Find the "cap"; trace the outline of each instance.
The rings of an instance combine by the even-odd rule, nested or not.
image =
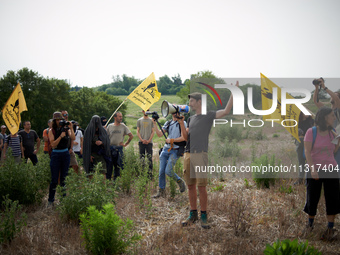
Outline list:
[[[202,94],[198,92],[195,92],[188,95],[189,100],[191,97],[197,100],[201,100],[201,98]]]
[[[53,115],[53,119],[63,119],[61,112],[54,112]]]
[[[2,125],[1,128],[6,128],[6,126],[4,125]]]

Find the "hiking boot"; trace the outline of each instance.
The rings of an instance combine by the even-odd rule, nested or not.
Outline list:
[[[166,189],[162,189],[160,187],[156,195],[153,196],[153,198],[157,198],[161,197],[165,198],[166,197],[165,190]]]
[[[201,215],[201,220],[200,218],[201,223],[201,227],[205,229],[209,229],[210,227],[209,223],[208,222],[207,215],[208,214],[204,213],[202,214]]]
[[[181,193],[183,193],[186,189],[185,183],[182,179],[178,179],[180,180],[177,180],[177,183],[179,187]]]
[[[183,227],[184,226],[187,226],[192,224],[196,221],[198,220],[198,212],[196,211],[192,211],[191,209],[189,216],[186,220],[181,223]]]
[[[321,238],[321,240],[326,241],[331,241],[335,240],[335,235],[336,237],[335,233],[336,229],[332,228],[327,228],[327,229],[324,233]]]

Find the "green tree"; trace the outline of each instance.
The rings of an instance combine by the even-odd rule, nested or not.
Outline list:
[[[29,120],[32,125],[32,129],[36,130],[39,135],[41,135],[44,128],[46,128],[48,119],[52,117],[53,112],[57,110],[66,108],[70,98],[69,95],[70,85],[65,80],[53,79],[47,79],[38,74],[38,72],[32,71],[25,67],[17,72],[13,71],[8,71],[0,80],[0,91],[1,95],[0,102],[3,107],[18,82],[20,82],[25,98],[28,111],[22,112],[21,117],[22,121]]]
[[[72,119],[77,120],[81,127],[85,129],[92,117],[94,115],[110,117],[115,110],[122,102],[119,98],[108,94],[102,91],[96,91],[93,89],[84,87],[80,90],[76,92],[72,91],[70,94],[71,98],[70,102],[71,106],[68,111]],[[119,109],[124,115],[126,110],[126,106],[124,105]]]

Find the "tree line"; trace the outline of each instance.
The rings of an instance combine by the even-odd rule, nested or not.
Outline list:
[[[91,88],[76,86],[72,88],[66,80],[44,77],[37,72],[29,69],[25,67],[17,71],[9,71],[0,80],[0,106],[3,107],[18,82],[20,82],[26,101],[28,111],[21,113],[22,121],[29,120],[38,134],[42,134],[43,129],[47,127],[47,122],[52,116],[55,111],[67,110],[69,114],[69,119],[77,121],[81,127],[86,128],[93,115],[106,116],[108,119],[114,111],[122,102],[116,95],[128,95],[143,81],[123,74],[122,76],[115,76],[112,83]],[[197,82],[198,81],[204,82],[211,85],[224,83],[223,79],[217,77],[210,71],[202,71],[195,74],[191,75],[191,79],[186,79],[184,83],[179,75],[170,78],[166,75],[160,77],[157,83],[159,91],[164,95],[175,94],[180,98],[180,103],[184,104],[188,103],[188,94],[193,91],[205,92]],[[217,105],[210,96],[207,97],[209,110],[216,110],[224,108],[230,96],[230,91],[226,89],[215,89],[220,96],[223,104],[221,105],[213,93]],[[247,88],[252,86],[254,107],[260,110],[261,106],[261,87],[254,84],[247,84],[239,87],[247,99]],[[120,110],[124,116],[126,112],[126,105],[123,104]],[[247,104],[247,100],[245,100],[245,109],[248,109]],[[3,123],[2,117],[0,123]]]
[[[72,89],[66,80],[51,78],[46,78],[27,68],[24,68],[16,72],[14,71],[8,71],[0,80],[0,105],[2,109],[18,82],[20,82],[25,98],[28,111],[22,112],[21,117],[21,121],[30,120],[33,129],[37,131],[40,136],[47,125],[48,120],[52,118],[53,112],[63,110],[67,110],[69,114],[69,120],[76,120],[84,130],[90,121],[93,115],[106,116],[108,119],[114,111],[122,102],[119,98],[101,91],[96,91],[95,89],[84,87],[78,90]],[[124,104],[119,110],[125,115],[126,107]],[[0,124],[5,124],[1,116]]]
[[[102,85],[95,88],[96,91],[102,91],[110,95],[128,95],[144,80],[136,79],[134,76],[130,77],[124,74],[121,76],[119,75],[113,76],[113,82],[109,84]],[[183,88],[185,84],[183,84],[182,80],[179,74],[178,74],[170,78],[168,75],[165,75],[156,80],[158,89],[159,92],[164,95],[174,95],[178,92]]]

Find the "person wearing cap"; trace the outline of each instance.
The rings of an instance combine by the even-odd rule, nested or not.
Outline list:
[[[23,124],[24,129],[18,132],[18,136],[19,135],[22,137],[24,150],[24,154],[26,163],[27,163],[28,158],[32,161],[33,165],[36,165],[38,161],[37,154],[39,150],[41,142],[39,137],[36,131],[32,130],[31,127],[31,122],[29,121],[24,121]],[[35,150],[35,143],[37,144]]]
[[[187,226],[198,220],[197,203],[197,194],[196,185],[198,185],[201,214],[201,227],[206,229],[210,228],[207,215],[207,208],[208,200],[206,187],[208,182],[206,173],[195,173],[195,166],[208,166],[208,151],[209,135],[214,119],[219,119],[227,115],[231,110],[233,102],[233,96],[231,95],[227,104],[223,110],[213,111],[209,111],[206,115],[202,115],[202,97],[201,93],[196,92],[188,95],[189,101],[189,105],[196,114],[189,117],[187,128],[184,135],[187,136],[187,144],[184,155],[184,177],[188,187],[188,191],[190,206],[190,213],[188,218],[182,222],[182,226]],[[239,86],[238,80],[235,86]]]
[[[52,206],[55,199],[56,188],[58,184],[59,175],[60,173],[60,184],[63,188],[65,185],[65,179],[68,173],[70,162],[70,155],[68,147],[70,139],[75,139],[75,137],[72,123],[68,122],[66,126],[70,127],[69,128],[61,127],[60,122],[63,118],[61,112],[54,112],[53,115],[52,127],[49,132],[48,136],[52,149],[50,165],[51,173],[51,181],[49,189],[48,206]]]
[[[143,117],[139,118],[137,121],[137,135],[139,139],[139,144],[138,142],[139,148],[140,158],[145,160],[145,155],[146,153],[149,165],[149,169],[148,174],[150,179],[152,179],[153,164],[152,160],[153,150],[153,145],[152,140],[154,135],[154,131],[153,122],[145,112],[143,109],[142,114],[143,112]]]
[[[44,147],[44,154],[50,154],[51,152],[50,144],[48,138],[48,133],[52,126],[52,123],[53,119],[49,119],[47,125],[48,123],[48,128],[44,129],[43,133]]]

